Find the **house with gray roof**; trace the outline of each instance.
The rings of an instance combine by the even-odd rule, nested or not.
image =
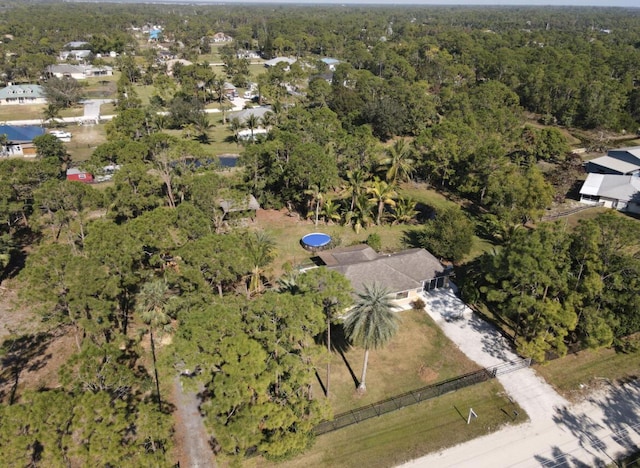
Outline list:
[[[601,205],[606,207],[637,214],[640,213],[640,176],[636,175],[618,175],[589,173],[580,191],[580,201],[585,204],[596,205]]]
[[[356,245],[318,252],[318,257],[325,267],[337,271],[345,276],[351,283],[356,293],[363,293],[365,285],[377,284],[387,289],[394,300],[403,303],[409,303],[418,298],[422,292],[449,286],[449,270],[442,265],[437,258],[425,249],[415,248],[392,254],[379,254],[367,245]]]
[[[82,61],[87,59],[92,56],[92,51],[87,49],[83,49],[81,50],[64,50],[60,52],[59,56],[60,60],[73,60]]]
[[[54,76],[61,79],[64,78],[72,78],[77,80],[81,80],[93,77],[106,76],[113,76],[113,68],[109,66],[76,65],[68,64],[55,64],[47,67],[45,72],[47,76]]]
[[[31,84],[25,84],[15,85],[11,84],[0,90],[0,105],[19,105],[42,104],[46,104],[47,101],[42,86]]]
[[[585,164],[585,168],[588,173],[594,173],[618,175],[631,175],[640,173],[640,146],[631,147],[608,150],[607,155],[590,160]]]
[[[238,118],[239,122],[243,124],[248,120],[251,115],[254,115],[257,119],[261,119],[267,112],[271,112],[272,110],[271,106],[259,106],[261,107],[248,108],[240,111],[229,113],[229,119]]]
[[[296,62],[296,59],[291,58],[287,57],[275,57],[274,59],[268,60],[264,62],[264,66],[268,68],[273,67],[280,63],[286,63],[287,67],[291,65]]]

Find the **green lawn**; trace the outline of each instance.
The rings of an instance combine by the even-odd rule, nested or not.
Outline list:
[[[640,377],[640,350],[630,354],[618,353],[612,349],[601,349],[597,350],[585,350],[536,366],[536,370],[561,393],[569,399],[575,399],[589,392],[593,387],[604,381],[614,381],[623,380],[630,377]]]
[[[318,437],[313,446],[308,452],[292,460],[275,464],[260,458],[247,461],[248,466],[295,468],[326,467],[390,467],[435,451],[464,442],[495,431],[506,425],[523,423],[526,419],[523,411],[508,400],[498,382],[493,380],[457,391],[435,399],[427,401]],[[470,407],[480,416],[467,426],[466,420]],[[515,422],[512,416],[514,409],[520,413]]]
[[[337,349],[346,347],[343,353],[335,352],[331,356],[331,383],[329,399],[335,414],[361,407],[402,393],[481,369],[471,361],[454,345],[449,341],[439,328],[424,311],[407,310],[397,313],[400,320],[400,329],[390,343],[381,350],[371,350],[369,354],[367,377],[367,391],[364,395],[358,394],[351,371],[360,380],[363,360],[363,349],[346,346],[340,328],[337,326],[332,341]],[[326,363],[320,366],[320,379],[326,381]],[[314,395],[324,394],[319,384],[314,385]]]
[[[0,122],[4,122],[14,120],[25,120],[42,119],[44,107],[44,105],[6,105],[0,106]]]

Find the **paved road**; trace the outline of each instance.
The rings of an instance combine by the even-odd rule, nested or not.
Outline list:
[[[529,367],[497,377],[507,392],[529,415],[530,421],[518,426],[511,426],[494,433],[407,463],[405,467],[551,467],[582,467],[605,466],[617,457],[640,447],[640,381],[633,381],[621,387],[609,386],[578,405],[572,405],[559,395]],[[505,339],[490,325],[480,319],[449,290],[439,290],[425,295],[426,310],[447,335],[470,359],[485,367],[512,360],[517,357]]]
[[[98,119],[102,122],[112,120],[116,115],[100,115],[100,106],[105,103],[112,102],[112,100],[86,100],[82,102],[84,106],[83,116],[73,117],[66,117],[57,119],[62,122],[72,124],[82,124],[86,123],[91,124],[95,124]],[[13,125],[17,126],[38,125],[43,125],[42,119],[31,119],[29,120],[17,120],[3,121],[1,125]],[[232,107],[230,111],[238,111],[243,109],[246,104],[247,100],[241,98],[237,98],[231,101]],[[221,110],[215,109],[206,109],[205,113],[217,113]]]

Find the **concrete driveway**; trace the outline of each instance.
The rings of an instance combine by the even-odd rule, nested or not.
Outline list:
[[[578,405],[571,405],[529,367],[496,377],[510,396],[528,413],[530,420],[517,426],[510,426],[488,435],[407,463],[407,467],[582,467],[605,466],[621,455],[640,448],[640,382],[633,381],[621,387],[609,386]],[[449,338],[472,360],[484,367],[493,366],[519,358],[511,348],[509,342],[492,326],[478,317],[449,289],[442,289],[423,294],[427,312]]]

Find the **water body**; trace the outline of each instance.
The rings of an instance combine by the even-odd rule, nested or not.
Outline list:
[[[220,163],[223,168],[230,168],[235,167],[237,163],[238,157],[237,155],[220,155],[219,158]]]

